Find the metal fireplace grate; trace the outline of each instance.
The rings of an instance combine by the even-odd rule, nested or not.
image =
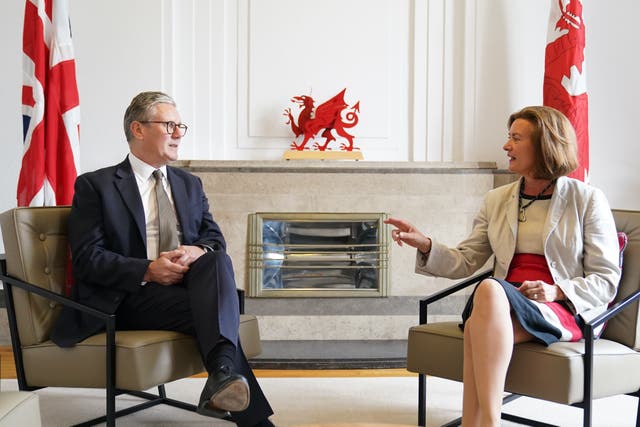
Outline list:
[[[382,297],[387,295],[388,279],[389,237],[383,222],[387,215],[383,213],[256,213],[249,215],[249,234],[248,253],[249,287],[248,296],[259,297],[302,297],[317,296],[321,297],[344,296]]]

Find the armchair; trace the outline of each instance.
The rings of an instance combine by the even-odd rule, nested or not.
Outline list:
[[[583,411],[583,426],[592,426],[592,400],[622,394],[628,394],[639,398],[636,426],[640,427],[640,211],[612,210],[618,231],[624,232],[628,238],[628,245],[624,253],[623,272],[616,297],[606,312],[592,319],[586,320],[583,332],[584,339],[579,342],[558,342],[546,347],[538,343],[529,342],[515,345],[506,380],[505,391],[510,393],[504,398],[503,403],[525,396],[581,407]],[[474,284],[492,274],[488,271],[448,288],[420,301],[420,324],[409,329],[407,356],[407,370],[419,374],[418,425],[426,426],[426,388],[428,375],[462,382],[463,348],[463,334],[458,326],[459,322],[427,323],[427,309],[430,304]],[[549,425],[502,412],[502,418],[527,425]],[[607,325],[600,339],[594,338],[594,329],[607,321]],[[446,425],[459,425],[459,419]],[[537,375],[531,375],[532,369]]]
[[[16,208],[0,214],[0,221],[7,259],[0,259],[1,279],[4,285],[11,338],[19,389],[25,391],[46,387],[106,388],[106,415],[86,422],[80,425],[93,425],[104,422],[109,426],[115,426],[115,418],[162,403],[194,411],[197,406],[166,397],[164,384],[202,372],[204,368],[194,338],[181,333],[169,331],[115,331],[115,316],[78,303],[64,296],[65,274],[67,263],[67,223],[70,206],[56,207]],[[106,331],[90,337],[71,348],[60,348],[48,339],[52,326],[63,304],[97,317],[104,321]],[[261,351],[259,332],[256,317],[241,314],[240,340],[248,358],[258,356]],[[139,405],[119,411],[115,411],[115,396],[125,393],[148,399]],[[158,395],[143,391],[158,386]],[[241,313],[243,312],[243,291],[239,290]]]

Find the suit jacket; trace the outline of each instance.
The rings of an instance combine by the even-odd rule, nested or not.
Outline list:
[[[619,251],[616,228],[608,202],[601,191],[580,181],[562,176],[556,184],[542,233],[544,253],[549,269],[556,285],[560,287],[577,313],[593,310],[590,315],[600,313],[615,296],[620,276]],[[482,267],[494,255],[494,277],[505,279],[515,251],[518,223],[518,203],[520,180],[488,192],[481,208],[474,220],[471,234],[454,249],[434,241],[430,253],[426,256],[418,251],[416,272],[424,274],[456,279],[469,276]]]
[[[75,183],[75,193],[69,220],[69,238],[75,282],[72,295],[79,302],[109,313],[114,313],[126,294],[138,291],[150,261],[147,257],[146,244],[146,226],[142,202],[134,174],[129,162],[126,158],[122,163],[79,176]],[[170,184],[178,221],[182,230],[182,245],[205,245],[224,251],[226,244],[223,235],[209,212],[209,205],[199,178],[182,170],[167,166],[167,178]],[[62,346],[74,344],[100,330],[103,326],[99,320],[65,307],[52,330],[52,340]]]

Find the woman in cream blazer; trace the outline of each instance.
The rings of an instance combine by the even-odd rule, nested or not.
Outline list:
[[[555,284],[561,289],[574,310],[574,314],[581,314],[591,310],[603,311],[615,295],[620,274],[618,263],[619,248],[615,226],[609,205],[603,193],[598,189],[571,178],[561,177],[557,180],[542,235],[544,243],[544,254]],[[449,248],[434,240],[429,255],[417,251],[416,272],[422,274],[455,279],[468,277],[484,265],[489,258],[494,255],[494,277],[505,279],[515,251],[518,222],[518,199],[520,180],[490,191],[486,196],[483,205],[475,219],[471,234],[455,248]]]
[[[604,310],[615,295],[620,275],[618,264],[619,250],[615,225],[608,202],[600,190],[566,176],[577,167],[575,132],[567,118],[557,110],[547,107],[527,107],[509,117],[509,139],[503,148],[507,153],[510,171],[521,175],[521,180],[490,191],[474,221],[471,234],[453,249],[426,236],[405,220],[390,217],[386,222],[394,227],[391,237],[401,246],[405,244],[417,248],[416,273],[455,279],[469,276],[481,268],[493,255],[494,275],[478,284],[463,314],[464,325],[463,426],[499,426],[505,378],[514,343],[536,340],[547,344],[560,340],[580,339],[559,329],[552,321],[567,322],[570,330],[578,330],[576,314],[592,316]]]

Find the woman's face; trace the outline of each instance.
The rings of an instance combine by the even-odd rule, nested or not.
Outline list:
[[[512,124],[509,130],[508,136],[508,140],[502,148],[506,151],[509,159],[509,171],[516,173],[522,176],[534,178],[534,173],[536,162],[536,157],[534,144],[531,138],[534,131],[534,125],[525,119],[516,119]]]

